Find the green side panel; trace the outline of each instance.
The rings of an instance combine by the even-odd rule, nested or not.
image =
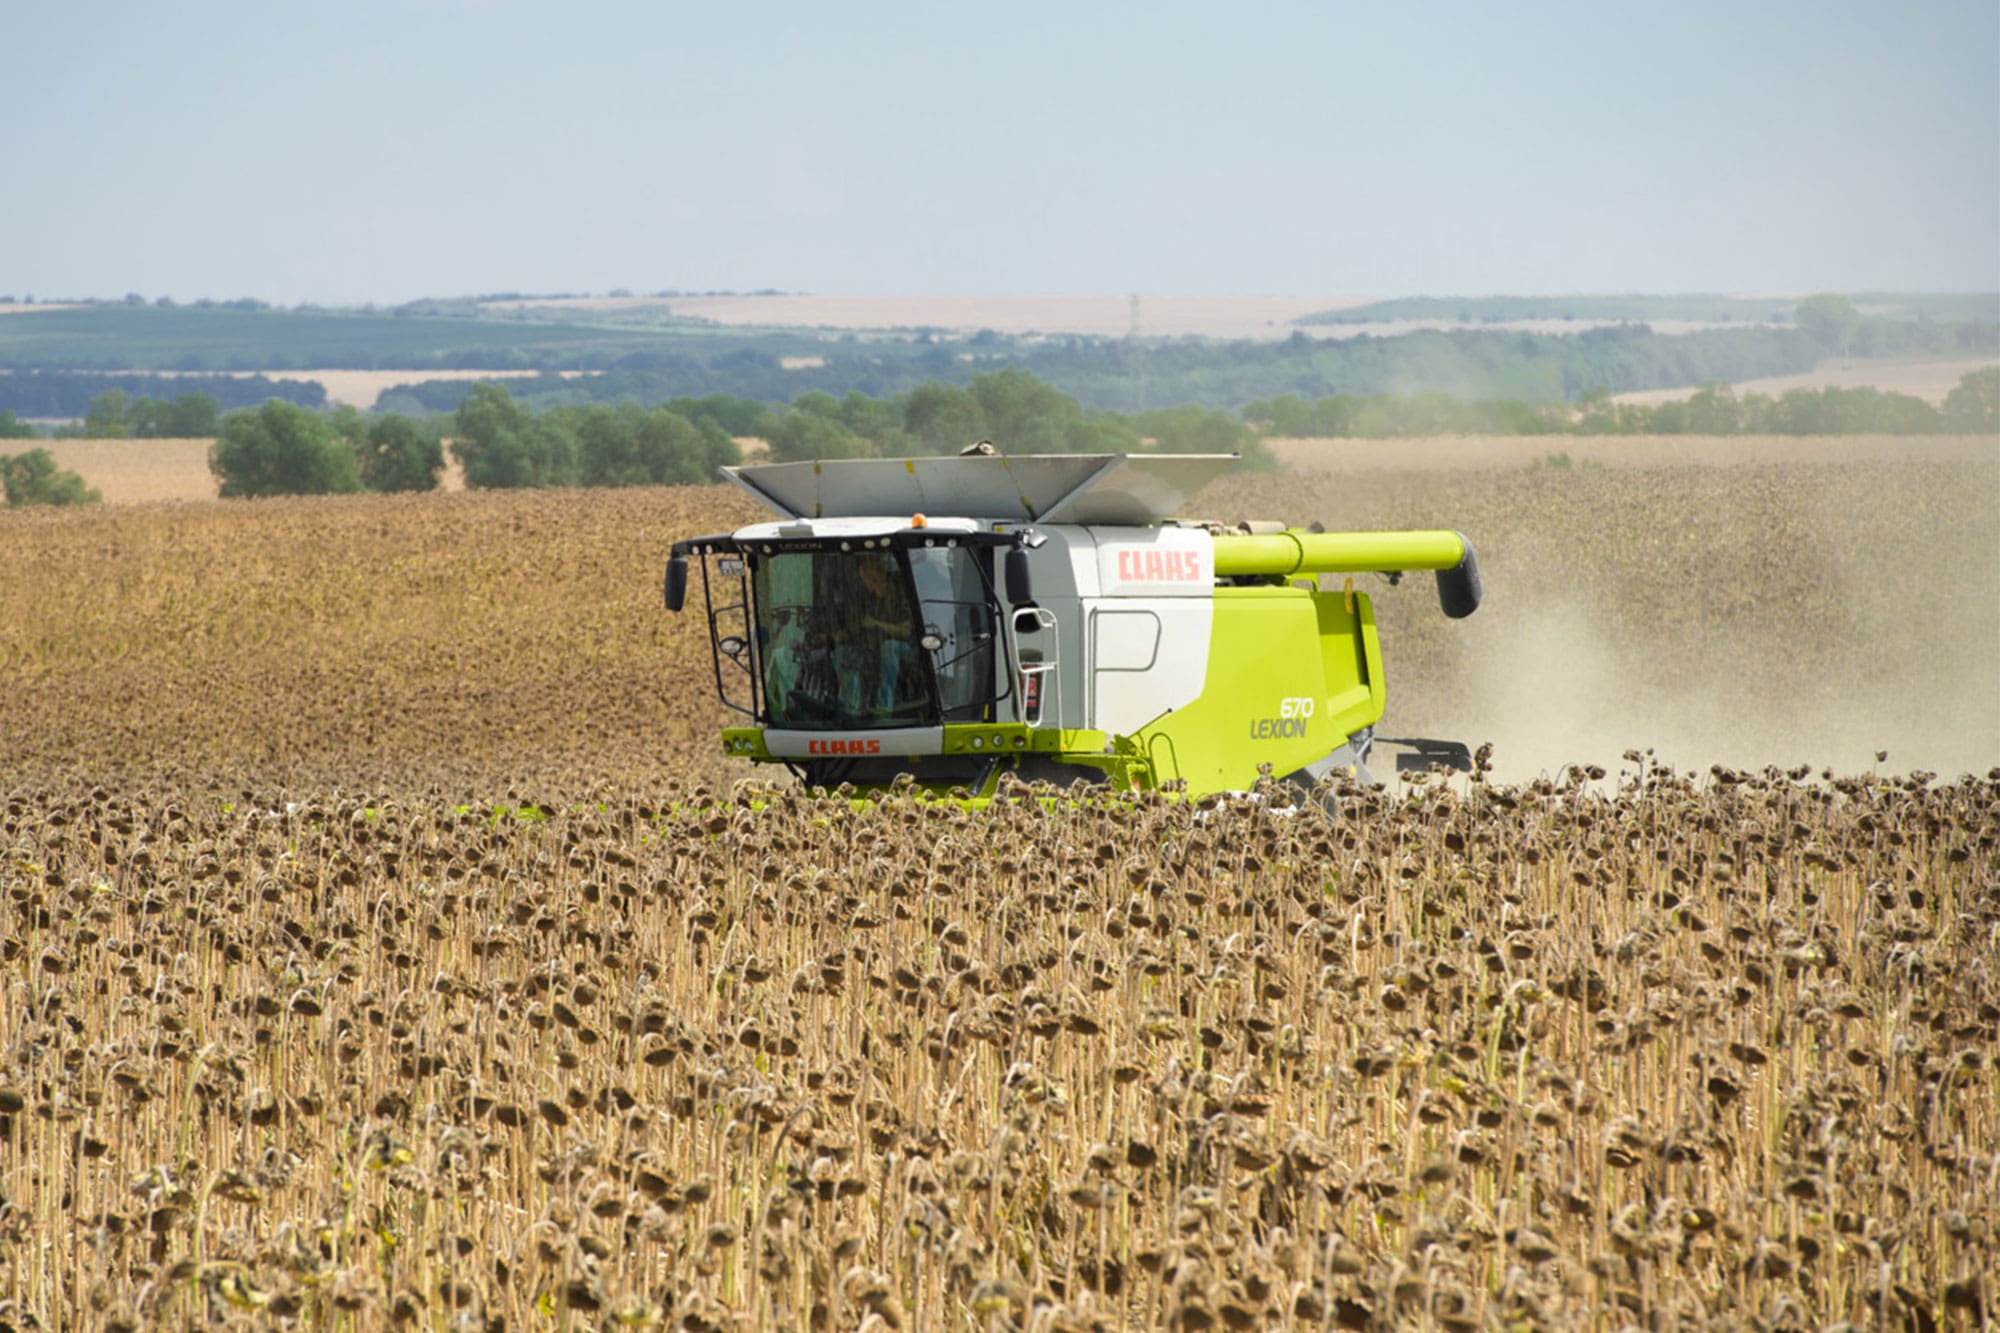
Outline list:
[[[1216,588],[1208,670],[1201,698],[1144,729],[1134,740],[1151,765],[1154,782],[1184,779],[1190,793],[1249,789],[1266,763],[1274,776],[1284,776],[1333,752],[1353,733],[1380,720],[1385,700],[1380,651],[1372,607],[1365,595],[1291,587]]]
[[[1313,594],[1317,613],[1329,707],[1342,741],[1360,729],[1377,724],[1385,712],[1386,682],[1373,606],[1366,594],[1337,590]]]

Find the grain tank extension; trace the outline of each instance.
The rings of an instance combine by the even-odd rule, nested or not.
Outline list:
[[[1081,778],[1145,790],[1180,783],[1189,794],[1250,789],[1262,772],[1307,783],[1340,768],[1363,776],[1387,696],[1373,607],[1353,576],[1431,569],[1444,615],[1470,616],[1482,596],[1473,547],[1456,531],[1328,533],[1254,522],[1232,526],[1170,517],[1186,498],[1237,461],[1231,455],[991,455],[942,458],[836,460],[737,467],[724,473],[779,514],[778,520],[675,543],[666,569],[665,603],[679,612],[697,580],[709,623],[717,690],[741,720],[721,734],[725,752],[761,763],[783,763],[811,785],[883,787],[905,775],[923,787],[991,795],[1004,773],[1066,785]],[[1412,741],[1404,763],[1468,762],[1463,745]]]

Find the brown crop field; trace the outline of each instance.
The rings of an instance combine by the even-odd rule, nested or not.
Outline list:
[[[36,446],[48,450],[59,468],[76,472],[90,486],[100,491],[105,503],[116,505],[182,501],[205,502],[217,500],[218,483],[207,462],[213,440],[205,439],[59,439],[44,441]],[[463,471],[447,449],[447,463],[438,480],[441,491],[463,490]]]
[[[1480,545],[1490,600],[1470,622],[1444,622],[1428,586],[1374,581],[1397,729],[1499,743],[1488,780],[1339,790],[1288,819],[1241,801],[1011,799],[979,813],[892,798],[866,808],[759,783],[717,757],[709,660],[698,621],[659,608],[659,568],[669,541],[747,521],[756,511],[727,489],[447,494],[0,512],[0,979],[0,1320],[14,1327],[1093,1329],[1976,1326],[1991,1316],[2000,1237],[2000,681],[2000,468],[1990,456],[1702,466],[1317,467],[1217,483],[1195,507],[1214,516],[1461,527]]]

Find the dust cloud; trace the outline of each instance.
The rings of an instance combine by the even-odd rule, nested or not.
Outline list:
[[[1300,467],[1285,477],[1227,481],[1200,498],[1213,510],[1347,527],[1458,527],[1477,545],[1487,603],[1467,622],[1445,622],[1425,576],[1390,588],[1370,579],[1388,669],[1389,703],[1381,733],[1494,742],[1496,777],[1518,781],[1574,763],[1629,770],[1628,748],[1684,770],[1808,765],[1840,772],[1929,770],[1950,777],[2000,765],[2000,441],[1976,458],[1761,463],[1747,440],[1743,462],[1728,464],[1458,470]]]

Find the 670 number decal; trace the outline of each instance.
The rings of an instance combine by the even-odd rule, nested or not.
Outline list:
[[[1280,700],[1278,716],[1253,719],[1250,725],[1250,738],[1258,740],[1300,738],[1305,736],[1308,723],[1315,710],[1315,700],[1310,697],[1285,697]]]

